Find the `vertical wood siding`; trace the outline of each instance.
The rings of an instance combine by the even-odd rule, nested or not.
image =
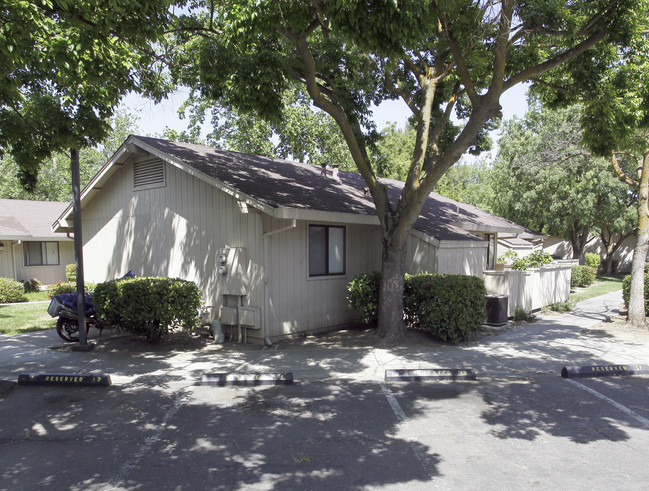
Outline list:
[[[88,281],[103,281],[121,276],[132,268],[138,276],[154,276],[177,277],[196,282],[203,293],[205,303],[218,307],[222,301],[223,278],[217,274],[217,257],[224,248],[245,247],[249,262],[247,268],[251,275],[249,293],[243,300],[244,305],[261,306],[263,299],[263,283],[260,278],[263,259],[261,217],[257,212],[242,213],[235,199],[176,167],[166,164],[166,186],[141,190],[133,190],[132,164],[127,163],[102,189],[83,210],[84,264]]]
[[[308,223],[339,225],[339,223],[310,222],[298,221],[295,227],[266,237],[268,254],[267,261],[267,282],[268,308],[265,315],[270,336],[279,337],[302,331],[309,331],[353,323],[355,314],[347,308],[346,286],[354,275],[380,269],[381,245],[379,228],[374,226],[346,225],[346,274],[340,276],[308,277]],[[277,220],[264,216],[264,232],[271,232],[287,226],[287,220]]]

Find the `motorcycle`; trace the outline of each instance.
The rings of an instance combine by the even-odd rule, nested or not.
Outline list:
[[[67,342],[75,342],[79,341],[79,334],[77,304],[77,293],[68,293],[66,294],[60,294],[53,297],[48,308],[48,313],[53,317],[58,317],[56,328],[58,335]],[[100,333],[103,328],[97,321],[96,313],[93,306],[93,296],[90,294],[84,297],[85,305],[84,313],[86,322],[86,333],[92,327],[100,328]]]
[[[77,293],[58,294],[53,297],[48,308],[48,313],[53,317],[58,317],[56,329],[59,336],[67,342],[75,342],[79,341],[78,315],[77,308]],[[92,327],[98,328],[102,332],[104,326],[99,323],[93,305],[93,292],[84,296],[84,309],[86,332]],[[134,271],[130,271],[117,280],[131,278],[135,278]]]

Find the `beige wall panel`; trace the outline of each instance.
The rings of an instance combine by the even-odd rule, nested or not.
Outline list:
[[[416,274],[424,272],[433,273],[437,273],[437,254],[438,248],[432,244],[430,244],[411,234],[408,238],[407,245],[406,271],[410,274]]]
[[[258,277],[261,265],[261,216],[256,213],[242,214],[235,199],[167,163],[165,187],[133,191],[131,165],[127,164],[104,187],[84,209],[83,216],[86,269],[88,280],[103,281],[120,276],[132,268],[138,276],[160,276],[177,277],[196,282],[203,293],[205,302],[218,308],[223,299],[220,293],[221,283],[217,272],[217,258],[219,251],[227,247],[247,246],[248,269],[256,274],[254,287],[243,300],[243,304],[259,306],[263,300],[263,289]]]
[[[378,227],[364,226],[346,226],[346,275],[315,278],[308,278],[308,247],[307,242],[308,222],[298,222],[296,227],[271,235],[267,238],[268,264],[268,308],[266,315],[268,334],[272,337],[279,337],[302,331],[310,331],[348,324],[354,322],[354,315],[347,307],[346,286],[354,275],[380,269],[380,235]],[[291,222],[286,220],[276,220],[265,217],[265,232],[271,232],[285,227]]]
[[[13,253],[12,255],[13,246],[14,242],[7,240],[0,240],[3,245],[3,250],[0,250],[0,277],[16,279],[14,277],[14,270]]]
[[[486,260],[486,247],[461,247],[441,247],[438,251],[438,273],[447,274],[455,274],[472,275],[482,277]]]

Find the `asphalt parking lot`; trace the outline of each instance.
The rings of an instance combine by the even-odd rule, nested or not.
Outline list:
[[[73,353],[46,348],[52,341],[12,342],[0,347],[0,379],[8,380],[23,367],[85,371],[112,374],[115,383],[108,387],[13,386],[0,396],[0,489],[361,489],[645,489],[649,476],[649,377],[642,375],[563,379],[559,373],[565,362],[612,363],[649,361],[649,346],[642,342],[613,340],[602,336],[584,336],[581,321],[562,317],[470,345],[420,349],[305,349],[237,352],[205,351],[161,355],[122,353]],[[256,371],[264,368],[277,371],[293,370],[295,384],[245,387],[200,385],[200,373],[225,370]],[[386,368],[453,367],[477,368],[477,380],[431,380],[415,382],[386,382],[383,377]]]
[[[11,489],[359,489],[494,489],[498,488],[645,489],[648,478],[649,378],[639,377],[575,380],[542,375],[532,378],[503,378],[480,381],[410,382],[402,383],[310,381],[286,385],[255,387],[188,386],[172,391],[103,387],[17,387],[2,400],[2,489]]]

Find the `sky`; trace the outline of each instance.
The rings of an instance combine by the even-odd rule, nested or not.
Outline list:
[[[166,126],[179,132],[185,130],[188,122],[187,120],[181,120],[178,116],[178,111],[188,94],[188,90],[175,93],[168,99],[158,104],[134,94],[129,95],[123,102],[121,107],[140,117],[138,125],[143,135],[161,135]],[[379,130],[391,123],[396,123],[397,127],[403,127],[411,113],[403,101],[387,101],[375,110],[375,117]],[[501,104],[503,108],[503,119],[509,119],[515,116],[522,117],[527,109],[526,94],[527,86],[520,84],[505,93],[501,99]]]

